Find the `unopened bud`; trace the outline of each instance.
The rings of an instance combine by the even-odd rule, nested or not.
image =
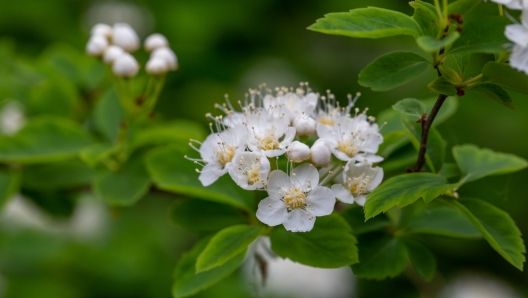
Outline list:
[[[332,157],[331,155],[331,151],[329,147],[324,140],[320,139],[319,138],[312,146],[310,150],[311,150],[311,162],[316,166],[320,166],[322,167],[328,165],[331,161]]]
[[[159,75],[167,72],[168,70],[168,66],[165,60],[162,59],[157,57],[152,57],[154,58],[149,59],[146,65],[146,72],[151,75]]]
[[[293,121],[293,125],[296,129],[296,134],[299,136],[310,136],[316,133],[316,127],[317,123],[314,119],[303,114],[302,115],[298,115]]]
[[[113,45],[111,45],[104,51],[103,58],[104,63],[108,64],[112,64],[117,57],[121,56],[124,52],[125,51],[121,48],[117,46]]]
[[[149,52],[162,47],[166,47],[170,46],[167,40],[163,35],[158,33],[154,33],[149,36],[145,39],[144,45],[145,49]]]
[[[97,24],[93,26],[90,32],[90,33],[92,36],[96,35],[100,35],[109,38],[111,38],[113,31],[112,27],[106,24]]]
[[[134,76],[138,73],[139,67],[138,63],[135,58],[131,55],[127,53],[123,53],[123,54],[116,58],[113,63],[112,69],[113,71],[116,76],[125,77],[132,77]]]
[[[101,56],[106,48],[108,47],[108,42],[107,38],[101,35],[94,35],[89,39],[87,44],[86,47],[86,52],[88,55],[95,56]]]
[[[115,23],[113,29],[113,34],[112,39],[112,43],[122,48],[128,52],[132,52],[138,49],[140,45],[139,37],[131,26],[125,23]]]
[[[168,68],[171,70],[176,70],[178,67],[178,62],[177,58],[175,54],[170,48],[166,47],[161,47],[163,48],[158,48],[153,51],[151,55],[151,59],[156,58],[160,58],[164,60],[167,64]]]
[[[310,148],[305,144],[298,141],[294,141],[288,146],[287,153],[288,159],[292,161],[293,162],[301,162],[309,159],[311,154]]]

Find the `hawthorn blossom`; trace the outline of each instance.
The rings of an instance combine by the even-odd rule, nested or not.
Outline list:
[[[377,187],[382,181],[384,173],[382,168],[378,167],[373,167],[369,162],[361,163],[354,163],[354,161],[350,161],[346,166],[342,174],[340,183],[332,186],[331,189],[336,197],[342,202],[350,204],[355,202],[362,207],[365,204],[367,195]]]
[[[294,127],[290,127],[288,121],[282,115],[278,120],[264,111],[260,111],[249,116],[244,124],[247,129],[249,137],[248,146],[251,151],[258,151],[268,157],[276,157],[284,154],[288,147],[295,137],[296,131]]]
[[[510,9],[523,10],[528,8],[528,0],[491,0],[494,2],[499,4],[504,5]]]
[[[294,93],[283,87],[278,92],[276,96],[268,94],[263,98],[263,105],[265,109],[272,112],[275,117],[284,116],[292,123],[298,115],[307,116],[312,115],[317,105],[318,99],[318,95],[312,92],[306,94],[302,88],[298,88],[296,92]]]
[[[328,188],[319,185],[319,174],[316,168],[308,164],[303,164],[292,170],[289,177],[284,171],[276,170],[270,173],[267,188],[269,196],[259,203],[256,216],[262,222],[270,226],[274,226],[283,224],[286,230],[294,232],[306,232],[312,230],[315,222],[316,216],[323,216],[331,214],[334,208],[335,202],[335,197],[332,191]]]
[[[512,53],[509,60],[511,67],[518,70],[528,74],[528,13],[523,13],[522,24],[514,24],[506,26],[505,35],[508,39],[514,43],[514,45],[512,49]]]
[[[229,173],[234,182],[242,188],[248,190],[253,190],[265,187],[270,169],[270,161],[264,156],[257,152],[246,152],[238,151],[232,159],[232,165],[229,169]]]

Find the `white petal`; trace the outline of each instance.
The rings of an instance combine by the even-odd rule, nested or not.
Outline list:
[[[308,209],[313,215],[318,216],[323,216],[331,214],[334,209],[335,201],[335,196],[333,192],[329,188],[320,186],[308,195],[307,202],[309,205]]]
[[[528,74],[528,47],[526,48],[516,45],[513,49],[512,55],[510,57],[510,64],[512,68],[522,71],[526,74]]]
[[[283,155],[287,150],[285,149],[277,149],[273,150],[259,150],[264,156],[269,157],[275,157]],[[251,150],[253,150],[252,147],[254,146],[249,146]]]
[[[366,201],[366,195],[359,195],[359,196],[355,198],[356,203],[361,206],[365,206],[364,205]]]
[[[292,173],[290,179],[291,183],[297,188],[303,189],[307,189],[307,187],[310,183],[312,190],[319,184],[319,173],[315,167],[308,164],[302,164],[292,170]],[[310,180],[310,182],[307,181]]]
[[[279,191],[290,188],[290,179],[288,175],[284,172],[279,170],[274,170],[276,171],[271,172],[269,176],[267,188],[268,194],[272,197],[277,198],[281,198]]]
[[[383,157],[372,154],[368,154],[359,154],[354,157],[354,160],[361,162],[365,162],[365,160],[369,163],[378,163],[384,160],[384,158]]]
[[[371,178],[370,186],[369,186],[368,190],[371,191],[378,187],[381,183],[383,179],[384,173],[382,168],[380,167],[374,167],[376,168],[372,168],[376,171],[373,178]]]
[[[262,222],[270,226],[275,226],[283,223],[288,213],[286,207],[282,201],[268,197],[260,201],[256,215],[257,218]]]
[[[287,131],[282,142],[280,142],[280,147],[284,148],[288,146],[293,140],[294,139],[296,134],[296,130],[295,127],[288,127]]]
[[[307,232],[313,229],[316,217],[310,214],[306,214],[303,210],[299,209],[295,209],[288,213],[285,220],[283,224],[286,230],[293,232]]]
[[[528,46],[528,30],[523,26],[519,24],[514,24],[506,26],[505,35],[509,40],[515,43],[524,47]]]
[[[331,187],[331,189],[334,194],[341,202],[350,204],[354,203],[355,199],[348,189],[341,184],[336,184]]]
[[[199,180],[200,180],[203,186],[208,186],[212,184],[227,172],[227,169],[222,169],[220,165],[216,164],[207,164],[201,171],[199,176]]]

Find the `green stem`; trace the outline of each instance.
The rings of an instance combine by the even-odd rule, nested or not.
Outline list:
[[[443,18],[447,23],[448,13],[448,0],[443,0]]]
[[[500,3],[498,6],[499,11],[499,15],[502,16],[504,16],[504,10],[502,5]]]
[[[441,23],[440,26],[442,29],[444,26],[444,19],[441,6],[439,0],[434,0],[435,5],[440,22]]]

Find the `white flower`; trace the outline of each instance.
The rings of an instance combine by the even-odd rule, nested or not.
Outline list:
[[[113,32],[113,28],[110,26],[106,24],[97,24],[93,26],[90,33],[92,36],[99,35],[109,38],[112,36]]]
[[[329,188],[318,185],[319,181],[319,175],[315,167],[307,164],[303,164],[298,167],[293,169],[290,176],[283,172],[278,170],[271,172],[268,181],[267,189],[269,197],[263,200],[259,203],[256,216],[262,222],[270,226],[274,226],[283,224],[286,230],[294,232],[306,232],[311,230],[314,226],[316,216],[324,216],[332,213],[335,203],[335,196]]]
[[[260,151],[264,155],[268,157],[274,157],[279,156],[285,153],[287,148],[293,140],[295,136],[295,128],[289,126],[289,122],[283,116],[277,119],[268,114],[264,111],[260,111],[249,116],[246,123],[244,125],[246,126],[250,136],[248,146],[251,151]]]
[[[311,152],[311,161],[315,166],[324,167],[331,163],[332,157],[331,150],[327,143],[326,143],[324,139],[318,139],[312,146],[310,150]]]
[[[353,118],[346,116],[342,116],[335,120],[333,128],[322,124],[317,126],[317,133],[320,138],[325,140],[334,155],[339,159],[344,161],[355,160],[362,161],[366,159],[371,162],[379,162],[383,158],[373,155],[378,151],[379,145],[383,142],[383,138],[379,132],[377,124],[367,121],[365,113],[362,113]]]
[[[128,52],[132,52],[136,50],[140,47],[140,41],[138,36],[133,28],[129,25],[125,23],[116,23],[113,28],[112,43],[122,48]]]
[[[303,114],[299,115],[294,119],[293,124],[293,125],[296,129],[296,134],[299,136],[310,136],[316,133],[316,129],[317,123],[313,118],[308,116],[303,113]]]
[[[288,146],[287,153],[288,158],[290,161],[299,163],[309,159],[311,155],[311,152],[309,147],[305,144],[298,141],[294,141]]]
[[[248,190],[253,190],[265,187],[270,169],[270,161],[264,156],[257,152],[246,152],[238,151],[232,159],[232,165],[229,170],[229,173],[232,179],[242,188]]]
[[[509,8],[512,9],[522,10],[528,8],[528,0],[492,0],[493,2],[504,5]]]
[[[169,48],[165,47],[161,47],[154,50],[151,54],[151,59],[156,58],[158,58],[163,60],[167,63],[167,67],[171,70],[176,70],[178,67],[178,61],[176,56],[174,52]]]
[[[164,47],[168,47],[169,45],[168,41],[164,35],[158,33],[154,33],[149,36],[145,39],[144,46],[147,52],[148,51],[152,51],[158,48]]]
[[[108,42],[107,38],[101,35],[93,35],[95,36],[91,36],[87,43],[86,48],[86,52],[88,55],[95,56],[101,56],[105,50],[108,46]]]
[[[139,69],[139,65],[136,59],[131,55],[125,52],[116,58],[113,63],[112,68],[115,75],[121,77],[132,77],[137,74]]]
[[[340,184],[334,184],[331,188],[336,197],[342,202],[351,204],[355,202],[362,207],[365,203],[367,194],[374,190],[383,181],[383,169],[379,167],[372,167],[370,163],[354,163],[354,161],[350,161],[346,166],[342,175],[342,180]]]
[[[284,87],[275,97],[268,93],[263,99],[263,104],[265,109],[272,112],[275,117],[285,116],[292,124],[297,116],[302,115],[312,115],[317,105],[318,100],[318,96],[311,92],[305,95],[303,89],[298,88],[296,93],[290,92]]]
[[[510,56],[509,60],[511,67],[518,70],[528,74],[528,12],[523,14],[522,24],[514,24],[506,26],[505,35],[507,38],[515,44],[513,47],[511,56]]]
[[[166,73],[168,71],[168,67],[167,63],[163,59],[155,57],[150,59],[149,59],[146,65],[146,72],[149,74],[154,75],[158,75]]]
[[[0,111],[0,132],[7,135],[12,135],[18,132],[26,123],[26,119],[24,114],[22,105],[20,105],[17,101],[12,100],[5,103]]]
[[[223,175],[228,172],[231,167],[238,166],[231,162],[238,151],[244,151],[247,138],[247,134],[245,129],[243,126],[239,126],[232,129],[210,134],[202,144],[199,150],[202,160],[206,164],[200,172],[199,180],[201,181],[204,186],[210,185]]]
[[[121,48],[117,46],[114,45],[110,45],[104,52],[103,57],[103,61],[107,64],[112,64],[117,57],[121,56],[124,52],[125,51]]]

